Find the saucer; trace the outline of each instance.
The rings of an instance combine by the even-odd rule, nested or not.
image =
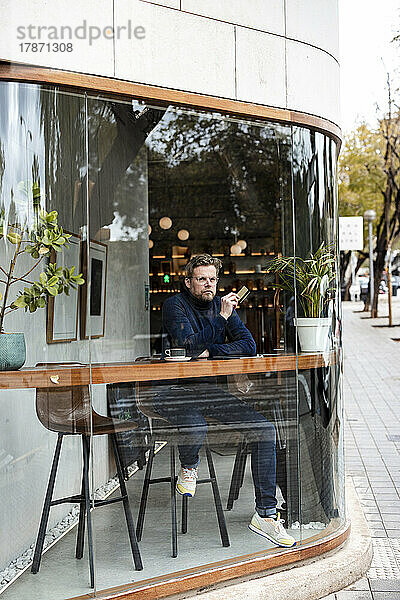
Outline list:
[[[165,359],[166,361],[177,362],[183,362],[190,361],[192,357],[167,357],[166,355]]]

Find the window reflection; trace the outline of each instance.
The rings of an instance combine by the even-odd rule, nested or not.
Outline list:
[[[339,359],[335,364],[325,366],[300,375],[298,379],[299,397],[299,464],[301,488],[301,518],[304,536],[306,526],[315,527],[335,521],[343,512],[343,494],[337,484],[336,472],[342,469],[342,425],[343,421],[340,382],[341,364]],[[336,350],[340,345],[341,322],[338,273],[337,194],[335,185],[336,146],[323,134],[295,127],[293,131],[293,171],[295,211],[295,244],[297,256],[304,257],[311,252],[315,253],[322,243],[329,244],[335,258],[333,269],[334,280],[332,287],[334,295],[329,305],[329,346]],[[334,455],[338,461],[331,460]]]
[[[87,373],[91,404],[97,415],[108,415],[117,421],[135,422],[135,427],[117,435],[120,457],[137,528],[144,570],[134,574],[136,584],[158,576],[165,578],[180,568],[197,569],[214,562],[235,560],[239,556],[270,552],[274,546],[270,538],[249,531],[255,504],[261,509],[278,508],[287,532],[298,542],[322,538],[328,525],[337,530],[343,518],[341,362],[340,358],[340,304],[337,292],[332,299],[328,350],[310,355],[300,351],[295,323],[298,316],[296,293],[279,289],[277,276],[266,278],[268,261],[281,256],[306,257],[323,243],[337,251],[336,144],[321,133],[272,123],[242,120],[211,113],[71,93],[17,84],[0,85],[0,173],[3,210],[10,211],[10,189],[19,181],[37,177],[44,192],[43,206],[58,212],[61,225],[72,234],[87,283],[74,313],[62,307],[59,326],[75,324],[77,335],[48,342],[46,314],[11,314],[11,324],[29,338],[27,368],[39,362],[74,361],[76,381]],[[0,547],[0,571],[34,543],[55,442],[55,433],[43,429],[32,411],[33,390],[2,390],[4,416],[3,431],[5,463],[3,476],[6,502],[1,527],[15,543]],[[74,558],[77,511],[54,507],[49,533],[68,517],[72,529],[49,550],[34,581],[40,598],[62,598],[89,593],[87,564]],[[129,538],[118,507],[93,510],[96,588],[105,589],[131,582],[133,573]],[[221,322],[221,339],[191,347],[182,333],[176,313],[167,313],[181,293],[206,299],[212,296],[235,298],[234,319],[241,336]],[[93,439],[92,499],[118,493],[108,434]],[[57,491],[81,490],[81,449],[73,439]],[[212,272],[196,272],[187,280],[185,268],[191,257],[206,254],[222,264]],[[24,596],[34,577],[27,572],[3,593],[6,600]],[[30,498],[29,517],[16,495]],[[200,480],[207,480],[191,495],[179,497]],[[204,329],[198,313],[193,314],[194,330]],[[110,569],[110,551],[119,556],[118,566]],[[198,481],[193,472],[182,475],[181,467],[192,472],[200,459]],[[173,534],[174,501],[177,517]],[[179,554],[179,566],[170,554]]]
[[[251,294],[240,306],[239,314],[251,332],[256,342],[258,352],[272,352],[284,345],[282,321],[278,318],[277,299],[272,289],[267,289],[264,278],[266,257],[272,256],[290,244],[290,182],[288,165],[290,144],[289,132],[282,127],[264,126],[216,117],[208,114],[200,115],[170,110],[149,140],[149,217],[151,226],[150,281],[152,300],[152,334],[157,337],[161,330],[161,308],[164,300],[170,295],[179,291],[184,267],[190,256],[204,252],[222,260],[223,266],[219,275],[219,294],[237,292],[245,285]],[[167,229],[160,228],[160,219],[167,215],[173,224]],[[157,354],[161,351],[160,341],[155,336],[152,350]],[[189,234],[184,244],[178,234],[183,230]]]

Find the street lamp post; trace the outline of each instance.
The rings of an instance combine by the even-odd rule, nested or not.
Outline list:
[[[364,219],[368,222],[369,245],[369,250],[370,272],[370,304],[371,318],[373,315],[373,309],[374,287],[374,278],[373,255],[373,251],[372,228],[372,224],[376,217],[376,213],[372,208],[364,212]]]

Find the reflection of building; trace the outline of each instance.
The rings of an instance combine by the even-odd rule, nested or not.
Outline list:
[[[107,411],[107,398],[123,397],[121,413],[137,417],[135,403],[136,359],[160,350],[162,302],[179,289],[184,265],[191,254],[207,252],[221,258],[220,293],[248,287],[251,293],[239,312],[265,358],[208,363],[207,374],[232,391],[236,375],[245,372],[254,384],[244,397],[275,423],[278,434],[278,483],[292,532],[315,548],[331,534],[338,540],[344,531],[342,435],[342,407],[339,352],[340,314],[335,298],[328,352],[307,355],[299,351],[293,320],[299,307],[290,293],[275,293],[264,274],[268,260],[277,255],[306,257],[324,242],[337,249],[336,159],[340,134],[338,118],[337,1],[313,1],[242,2],[177,0],[102,2],[100,12],[84,1],[75,15],[73,7],[59,4],[54,24],[123,25],[129,21],[145,29],[144,39],[121,39],[72,40],[73,52],[21,53],[19,40],[3,40],[0,91],[0,172],[3,208],[10,209],[10,191],[19,181],[37,178],[46,195],[46,209],[57,210],[63,228],[106,249],[94,301],[88,287],[86,305],[94,318],[76,323],[76,342],[46,344],[46,311],[26,315],[19,310],[9,316],[8,330],[26,332],[28,369],[38,362],[78,361],[84,365],[74,381],[89,378],[92,403],[101,413]],[[190,502],[189,532],[180,538],[179,563],[169,558],[169,503],[161,485],[152,488],[141,549],[146,570],[133,573],[118,509],[95,509],[94,528],[97,589],[135,589],[157,576],[160,584],[182,577],[175,572],[186,568],[187,589],[225,578],[213,563],[234,567],[232,576],[243,575],[238,557],[246,553],[248,573],[270,567],[270,547],[246,531],[253,498],[250,474],[246,470],[239,497],[226,515],[232,546],[221,548],[206,490]],[[0,572],[34,542],[54,445],[54,435],[37,422],[33,409],[35,381],[32,375],[2,390],[3,419],[0,426],[7,464],[0,468],[4,501],[0,528],[13,543],[0,544]],[[33,581],[41,598],[64,599],[88,593],[86,564],[74,563],[74,530],[52,547],[36,577],[27,572],[3,592],[5,600],[24,597]],[[217,431],[211,440],[224,503],[228,492],[238,437]],[[57,494],[80,490],[80,449],[72,438],[57,483]],[[94,439],[93,492],[114,474],[105,437]],[[35,3],[20,2],[17,27],[41,20]],[[128,483],[132,507],[139,501],[141,474],[134,474]],[[49,529],[64,521],[68,508],[52,507]],[[198,362],[187,363],[179,376],[195,375]],[[169,468],[162,447],[155,460],[161,470]],[[165,380],[164,365],[148,379]],[[111,550],[119,555],[119,563],[107,561]],[[194,571],[204,571],[204,579],[194,580]],[[50,385],[45,371],[40,386]],[[116,371],[115,362],[126,365]],[[263,550],[264,560],[255,563]]]

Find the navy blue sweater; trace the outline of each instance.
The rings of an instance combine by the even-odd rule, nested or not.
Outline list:
[[[221,305],[221,298],[216,296],[212,301],[201,301],[194,297],[187,288],[182,287],[182,292],[167,299],[163,304],[162,315],[164,338],[164,349],[170,347],[185,347],[187,356],[198,356],[207,348],[211,357],[219,355],[241,355],[252,356],[256,354],[256,345],[251,334],[242,322],[235,310],[227,320],[220,315]]]

